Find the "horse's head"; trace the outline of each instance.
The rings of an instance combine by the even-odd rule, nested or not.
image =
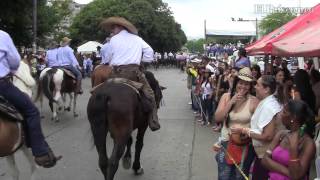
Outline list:
[[[153,73],[149,71],[145,71],[145,75],[150,85],[153,90],[155,95],[155,99],[157,107],[158,108],[160,107],[160,103],[163,97],[162,92],[162,90],[166,89],[166,87],[160,86],[159,83],[154,76],[154,74]]]

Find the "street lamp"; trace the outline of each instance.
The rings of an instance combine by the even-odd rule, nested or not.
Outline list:
[[[37,47],[36,41],[37,37],[37,0],[33,0],[33,39],[32,46],[32,50],[35,55]]]

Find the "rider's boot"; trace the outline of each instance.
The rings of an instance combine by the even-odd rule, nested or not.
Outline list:
[[[76,85],[76,91],[78,94],[82,94],[83,92],[81,85],[81,80],[77,80]]]
[[[156,131],[160,129],[160,125],[157,113],[157,108],[156,106],[154,107],[153,108],[152,112],[150,112],[148,121],[149,127],[152,131]]]

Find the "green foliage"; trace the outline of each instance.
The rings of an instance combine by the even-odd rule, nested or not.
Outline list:
[[[203,46],[203,44],[207,43],[204,41],[206,40],[202,38],[200,39],[194,40],[190,40],[184,45],[187,47],[190,52],[195,53],[201,53],[201,55],[204,51]]]
[[[33,15],[32,17],[33,4],[33,0],[0,0],[0,7],[3,7],[0,12],[0,29],[1,29],[9,33],[17,46],[23,46],[30,47],[32,40],[32,24]],[[54,31],[61,19],[69,13],[68,5],[71,0],[56,0],[52,2],[52,5],[48,5],[47,0],[37,0],[37,31],[38,43],[43,44],[44,40],[50,33]]]
[[[177,51],[186,41],[186,37],[179,24],[176,23],[168,6],[160,0],[95,0],[82,9],[80,13],[76,16],[70,29],[70,33],[74,44],[79,44],[89,40],[94,40],[102,42],[109,33],[104,31],[99,25],[101,21],[105,18],[113,16],[120,16],[124,17],[134,24],[139,31],[139,35],[152,46],[155,51],[162,52]]]
[[[284,11],[282,12],[278,12],[272,13],[268,15],[264,18],[263,19],[260,24],[259,27],[262,34],[263,35],[267,34],[280,27],[296,17],[296,15],[289,11]]]

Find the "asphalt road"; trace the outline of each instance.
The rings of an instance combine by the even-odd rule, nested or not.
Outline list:
[[[186,87],[186,75],[175,69],[160,69],[154,72],[156,77],[162,86],[168,87],[164,92],[164,104],[159,111],[160,122],[162,127],[160,131],[154,132],[147,130],[145,137],[144,146],[141,156],[141,162],[145,172],[142,176],[135,176],[131,170],[125,170],[120,166],[115,178],[117,180],[212,180],[216,179],[217,170],[214,155],[210,150],[212,144],[216,141],[218,134],[213,134],[208,127],[202,127],[195,122],[193,113],[188,104],[190,94]],[[102,180],[103,178],[98,167],[98,156],[96,151],[92,144],[91,134],[86,113],[86,108],[89,97],[90,83],[89,79],[83,80],[83,88],[85,92],[78,100],[78,109],[79,117],[73,119],[72,112],[65,112],[60,115],[61,121],[57,123],[50,121],[51,115],[47,103],[44,106],[44,113],[45,119],[42,120],[43,130],[49,143],[56,155],[62,155],[63,157],[54,168],[47,169],[39,168],[37,174],[39,180]],[[20,180],[30,180],[30,172],[28,164],[21,152],[17,152],[17,158],[18,166],[22,173]],[[6,163],[4,159],[0,159],[0,180],[10,180]],[[109,154],[112,149],[110,137],[108,143]]]

